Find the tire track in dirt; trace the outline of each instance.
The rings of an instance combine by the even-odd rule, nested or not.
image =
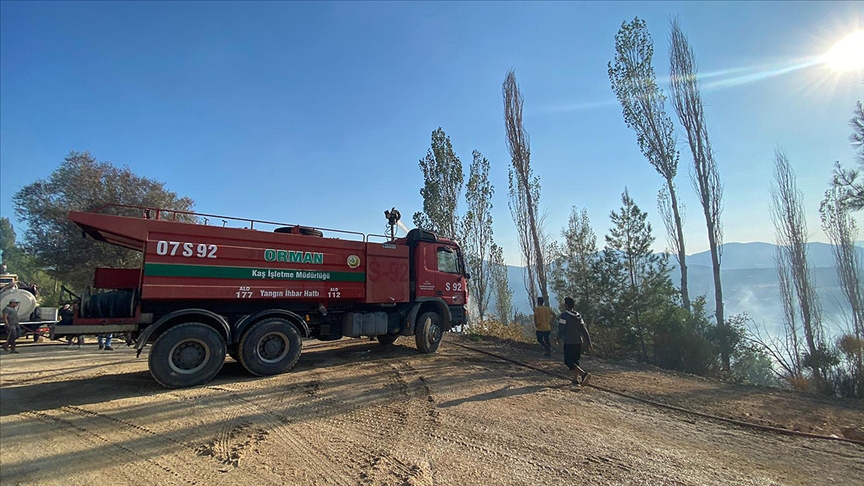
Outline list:
[[[556,480],[576,478],[571,471],[571,464],[560,463],[555,465],[546,460],[542,461],[532,459],[536,451],[526,449],[523,443],[510,441],[507,437],[489,434],[490,430],[495,429],[494,425],[459,414],[438,411],[438,404],[431,387],[425,377],[409,363],[407,367],[422,385],[429,407],[431,422],[442,426],[423,430],[424,434],[430,441],[439,444],[432,448],[436,459],[445,454],[452,455],[452,448],[456,448],[471,456],[474,461],[485,459],[491,468],[499,468],[502,463],[509,462],[519,464],[525,469],[533,472],[535,478],[554,476]],[[501,373],[508,373],[519,369],[499,360],[480,358],[464,353],[470,367],[488,371],[491,365]],[[462,364],[462,353],[457,353]]]
[[[72,431],[77,436],[89,443],[99,446],[106,446],[116,449],[133,457],[136,461],[131,461],[120,469],[123,475],[132,483],[140,481],[141,477],[149,477],[153,472],[154,467],[183,483],[196,485],[200,483],[176,471],[171,467],[149,457],[144,456],[132,448],[119,443],[100,434],[87,429],[59,416],[53,415],[46,412],[34,411],[26,411],[21,414],[36,420],[51,424],[58,424]],[[141,461],[153,466],[149,468],[139,464]],[[134,474],[138,470],[143,474]]]
[[[175,439],[162,433],[158,433],[145,427],[141,426],[130,421],[80,407],[69,405],[60,407],[60,410],[66,411],[71,414],[77,414],[97,418],[114,422],[123,426],[140,432],[175,444],[183,447],[187,449],[194,450],[195,446],[189,443]]]
[[[153,450],[164,451],[174,446],[179,446],[180,450],[165,456],[166,460],[179,462],[173,468],[185,471],[185,477],[203,479],[199,468],[194,467],[195,457],[199,455],[196,447],[192,444],[172,437],[165,433],[159,433],[124,419],[76,406],[63,406],[58,409],[71,415],[78,415],[84,417],[88,420],[98,420],[106,423],[106,427],[111,427],[111,431],[118,432],[127,431],[130,440],[140,440],[142,436],[147,438],[145,442],[154,444],[147,446]],[[185,461],[180,459],[184,454],[184,450],[191,460]]]
[[[316,420],[314,426],[307,421],[298,422],[293,428],[298,434],[313,443],[328,443],[328,459],[347,466],[356,480],[368,484],[404,483],[411,471],[411,467],[389,459],[387,450],[383,447],[405,424],[406,411],[402,410],[392,410],[389,404],[397,400],[404,404],[402,398],[406,395],[399,381],[390,373],[381,373],[379,368],[375,365],[373,379],[384,379],[383,387],[377,390],[374,396],[376,402],[384,401],[384,405],[358,406],[339,400],[327,391],[336,392],[325,385],[329,383],[320,371],[316,370],[315,379],[308,383],[304,399],[289,407],[298,411],[309,410],[309,418]],[[361,366],[355,372],[362,377],[369,371],[368,366]],[[393,467],[384,468],[385,462]],[[390,474],[395,470],[403,474]]]
[[[214,438],[205,444],[193,447],[198,455],[211,457],[221,464],[238,468],[243,457],[250,451],[258,453],[258,445],[266,442],[272,431],[261,427],[254,427],[254,421],[248,419],[249,413],[257,416],[265,412],[261,403],[245,398],[242,394],[251,394],[261,391],[261,380],[235,382],[223,385],[215,385],[176,391],[169,394],[174,398],[212,411],[213,407],[206,403],[220,397],[227,397],[233,402],[233,406],[218,405],[218,410],[227,413]],[[274,422],[272,418],[265,417],[264,421],[274,427],[283,427],[281,417]],[[300,390],[305,383],[293,383],[285,386],[284,391]],[[270,443],[278,442],[279,438],[288,439],[280,435],[278,428],[275,432],[275,440],[269,440]],[[298,446],[289,440],[292,446]]]
[[[339,390],[328,386],[327,373],[345,373],[337,370],[329,370],[325,373],[319,370],[312,370],[313,379],[305,383],[305,392],[301,398],[293,397],[284,412],[300,416],[307,420],[300,420],[291,428],[311,442],[328,444],[328,459],[348,463],[358,480],[365,484],[426,484],[423,478],[428,475],[429,465],[407,463],[389,453],[399,448],[395,445],[410,437],[416,437],[417,426],[430,414],[416,405],[430,402],[425,395],[418,400],[417,386],[413,386],[404,378],[400,368],[389,363],[383,373],[380,364],[358,366],[354,372],[360,382],[368,375],[369,381],[362,384],[374,387],[373,405],[347,403],[334,396]],[[308,420],[315,420],[315,426],[310,425]],[[379,389],[377,383],[384,380]]]
[[[251,412],[263,427],[262,431],[267,433],[262,435],[261,442],[282,450],[294,451],[298,453],[286,455],[286,459],[298,460],[302,463],[296,468],[314,477],[322,479],[329,484],[337,484],[348,485],[353,484],[345,478],[350,469],[336,463],[324,464],[319,458],[328,456],[327,451],[316,444],[300,440],[290,426],[289,422],[273,412],[263,409],[253,401],[223,386],[208,386],[204,388],[219,392],[223,396],[227,396],[239,406],[238,415],[246,415],[242,412]]]
[[[377,453],[368,467],[370,471],[385,469],[381,465],[389,465],[390,469],[403,484],[420,485],[433,485],[431,466],[425,460],[404,462],[389,451],[406,451],[418,436],[429,436],[440,424],[435,399],[431,396],[431,391],[425,378],[407,361],[389,365],[395,374],[389,375],[403,399],[391,403],[388,407],[395,407],[397,412],[393,430],[398,432],[387,438],[389,450]],[[374,475],[369,478],[369,484],[376,484],[384,480],[378,475]]]
[[[232,412],[228,419],[224,421],[214,445],[218,445],[217,450],[213,451],[217,459],[221,460],[223,464],[231,464],[231,446],[230,441],[234,432],[238,427],[242,427],[243,424],[238,424],[236,412]],[[239,464],[239,455],[233,463],[236,468]],[[203,454],[204,450],[198,452]],[[210,446],[212,451],[213,446]]]
[[[222,464],[238,468],[241,460],[249,448],[253,448],[265,440],[269,432],[261,428],[253,429],[253,423],[246,421],[236,421],[236,415],[224,423],[217,438],[202,446],[198,447],[196,451],[199,456],[212,456]]]
[[[384,372],[385,403],[367,408],[359,408],[326,421],[335,434],[340,430],[352,430],[346,445],[350,445],[350,450],[357,452],[358,465],[362,468],[361,477],[365,484],[384,484],[393,482],[404,483],[412,475],[413,467],[390,454],[390,450],[396,449],[395,442],[404,436],[417,423],[412,413],[413,406],[407,383],[402,378],[394,364],[387,365],[394,373]],[[363,437],[365,432],[366,437],[373,436],[374,440],[358,443],[353,437]],[[368,447],[369,442],[377,445],[377,447]]]

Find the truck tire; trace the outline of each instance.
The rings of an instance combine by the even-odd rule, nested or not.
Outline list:
[[[299,359],[302,349],[302,343],[301,336],[296,326],[287,320],[279,318],[269,318],[254,324],[241,338],[238,349],[240,361],[244,368],[254,375],[259,376],[273,375],[285,372],[291,369]]]
[[[442,329],[440,316],[435,312],[426,312],[420,316],[416,324],[415,337],[418,350],[425,354],[434,353],[439,346],[442,339]]]
[[[399,336],[397,335],[390,334],[387,334],[383,335],[378,335],[377,338],[379,342],[383,345],[391,345],[397,340]]]
[[[151,375],[159,383],[167,388],[179,388],[195,386],[208,382],[222,369],[226,353],[226,344],[221,334],[213,328],[201,323],[184,323],[171,328],[158,337],[149,354],[148,362]]]

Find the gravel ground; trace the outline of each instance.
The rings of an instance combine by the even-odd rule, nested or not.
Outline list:
[[[80,350],[55,343],[21,345],[19,354],[0,357],[0,484],[241,484],[428,485],[717,484],[770,485],[779,484],[864,484],[864,447],[855,444],[786,436],[703,419],[645,404],[593,388],[573,389],[562,380],[444,342],[436,355],[420,355],[405,337],[388,347],[360,339],[327,343],[307,341],[297,368],[288,374],[254,379],[229,357],[219,376],[206,386],[180,390],[164,390],[148,376],[146,356],[136,359],[134,349],[122,347],[106,353],[89,344]],[[710,414],[825,434],[864,424],[863,402],[834,400],[758,388],[735,386],[635,365],[611,363],[588,358],[584,363],[595,374],[595,384]],[[535,347],[487,341],[477,343],[449,334],[445,340],[462,342],[555,371],[564,371],[558,362],[541,358]]]

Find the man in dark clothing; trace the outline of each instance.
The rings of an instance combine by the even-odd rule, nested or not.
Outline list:
[[[564,364],[572,371],[574,371],[573,383],[577,385],[585,384],[590,375],[579,366],[583,343],[590,349],[592,346],[591,339],[583,320],[579,314],[573,310],[574,302],[572,298],[568,297],[564,300],[566,310],[560,315],[558,332],[556,340],[556,345],[563,340],[564,344],[563,350],[564,356]]]
[[[8,302],[7,306],[2,309],[2,318],[7,334],[7,340],[2,347],[10,353],[17,354],[16,345],[16,341],[20,334],[19,315],[18,317],[17,308],[20,303],[18,300],[13,298]]]
[[[59,315],[61,319],[59,323],[60,326],[67,326],[73,324],[74,315],[74,311],[71,304],[66,303],[59,311]],[[69,350],[76,344],[72,341],[75,337],[67,334],[66,339]],[[81,349],[84,343],[84,335],[77,335],[77,341],[78,349]]]

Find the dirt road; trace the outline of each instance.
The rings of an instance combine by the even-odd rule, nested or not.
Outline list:
[[[164,390],[148,376],[146,354],[137,360],[129,347],[101,353],[91,344],[80,350],[54,344],[20,346],[20,354],[0,357],[0,484],[63,484],[251,484],[415,485],[734,484],[757,485],[792,484],[864,484],[864,446],[779,435],[696,418],[589,388],[577,392],[558,379],[444,342],[436,355],[420,355],[404,337],[390,348],[366,341],[308,342],[294,372],[267,378],[252,378],[229,357],[219,376],[207,386],[180,390]],[[705,380],[587,360],[587,367],[597,370],[597,382],[612,388],[635,388],[642,395],[686,405],[718,407],[719,396],[731,394]],[[811,413],[822,414],[816,428],[834,428],[864,418],[861,401],[827,402],[753,389],[734,398],[733,414],[749,414],[754,421],[780,422]],[[534,351],[481,342],[485,349],[529,359],[541,366],[561,370],[559,363],[538,359]],[[774,410],[780,403],[788,412]]]

